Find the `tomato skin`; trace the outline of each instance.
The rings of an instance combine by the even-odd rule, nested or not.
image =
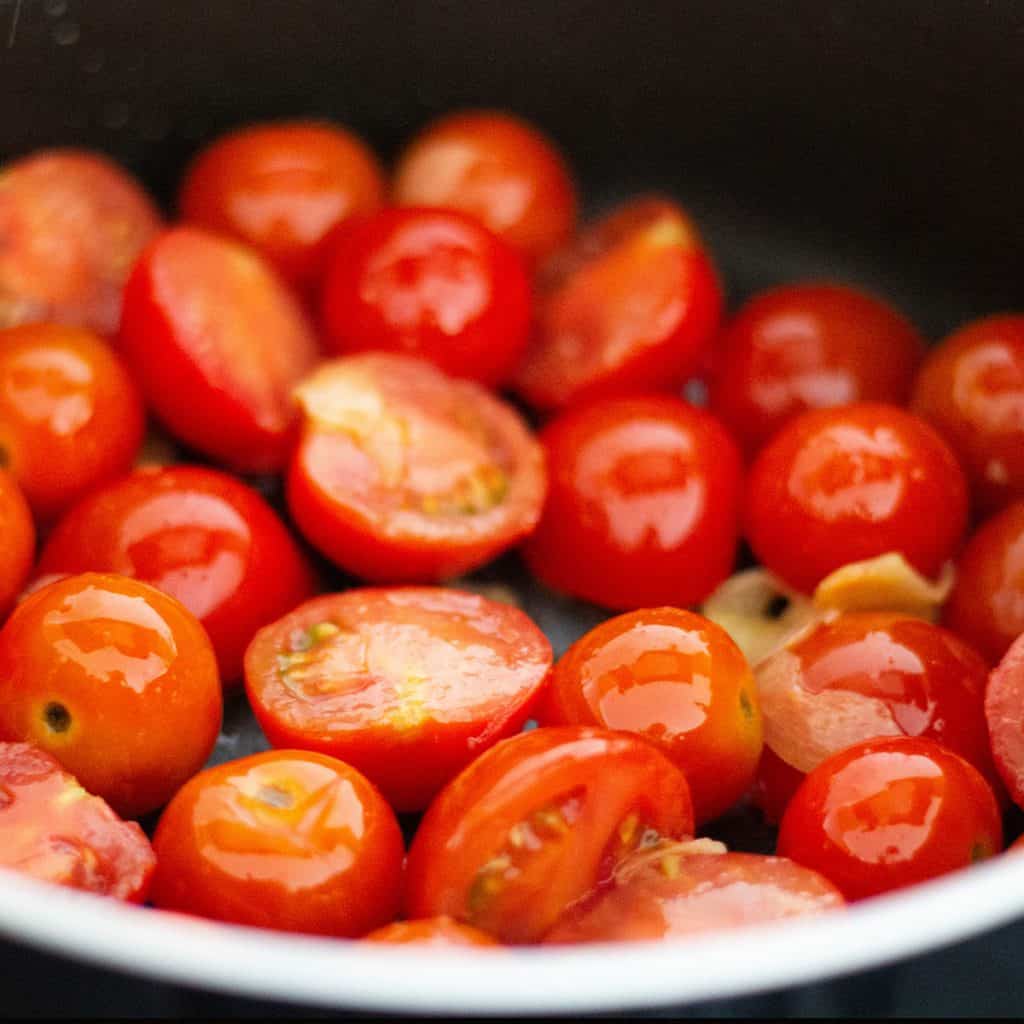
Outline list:
[[[850,900],[857,900],[931,879],[997,853],[1002,847],[1002,824],[993,792],[978,771],[957,755],[924,738],[892,737],[856,744],[831,757],[810,773],[790,802],[782,819],[778,841],[778,853],[823,874]]]
[[[29,507],[17,483],[9,473],[0,468],[0,535],[5,539],[0,549],[0,620],[4,618],[25,586],[33,566],[36,538],[34,525]]]
[[[32,594],[15,609],[0,633],[0,739],[33,743],[57,757],[88,791],[102,797],[123,817],[137,817],[162,805],[174,791],[203,765],[213,748],[221,725],[222,699],[213,651],[201,626],[178,601],[139,581],[112,575],[88,573],[60,580]]]
[[[427,919],[395,922],[378,929],[363,937],[365,941],[390,944],[413,944],[426,948],[475,947],[493,947],[499,945],[494,938],[484,932],[446,917],[441,916]]]
[[[692,808],[685,777],[654,747],[635,736],[582,727],[539,728],[503,741],[474,761],[438,795],[424,817],[408,854],[406,878],[406,910],[409,917],[449,916],[479,928],[510,944],[538,941],[568,906],[602,881],[615,862],[641,842],[647,830],[672,839],[693,833]]]
[[[565,163],[551,141],[524,120],[502,111],[474,110],[449,115],[430,124],[410,143],[399,159],[394,176],[393,197],[400,205],[451,207],[479,218],[488,228],[521,250],[530,260],[538,260],[568,239],[576,221],[577,203],[575,187]]]
[[[861,403],[833,409],[814,410],[798,415],[779,430],[755,459],[748,478],[746,535],[755,554],[765,567],[798,591],[810,593],[825,576],[844,565],[893,551],[901,553],[923,575],[936,578],[945,562],[956,554],[967,525],[967,490],[962,471],[944,441],[923,421],[891,405]]]
[[[329,348],[341,355],[365,351],[390,351],[421,356],[453,376],[470,378],[493,388],[503,383],[517,366],[528,342],[531,314],[530,284],[523,262],[515,249],[467,215],[454,211],[417,207],[387,209],[341,230],[333,250],[323,290],[323,320]]]
[[[224,921],[285,931],[355,938],[392,920],[397,913],[401,890],[403,842],[395,815],[372,785],[353,768],[328,756],[302,751],[267,751],[209,768],[187,781],[162,814],[153,840],[159,862],[151,896],[156,907]]]
[[[314,598],[258,633],[246,654],[246,682],[250,705],[273,746],[314,750],[340,758],[366,775],[397,811],[422,810],[446,783],[491,745],[521,729],[552,666],[551,644],[531,620],[518,609],[472,594],[439,588],[400,587],[385,589],[364,588]],[[330,630],[327,639],[314,640],[314,630]]]
[[[522,548],[531,571],[550,587],[610,608],[625,610],[663,605],[685,606],[699,602],[730,574],[734,563],[740,514],[742,464],[738,449],[712,415],[667,395],[600,400],[564,413],[546,426],[539,437],[547,454],[550,482],[541,522]]]
[[[98,153],[73,149],[40,150],[0,169],[0,329],[29,323],[50,322],[82,327],[110,336],[118,329],[123,285],[139,252],[161,227],[159,212],[139,184],[125,170]]]
[[[637,733],[663,751],[687,776],[698,825],[724,813],[744,794],[752,780],[762,748],[761,719],[754,678],[742,653],[724,630],[701,616],[676,608],[656,608],[627,613],[604,622],[575,642],[558,662],[547,695],[544,724],[579,724]]]
[[[102,799],[87,794],[51,755],[29,744],[0,743],[0,828],[5,840],[0,846],[0,865],[49,882],[141,904],[146,899],[157,860],[147,838],[137,823],[121,821]]]
[[[985,712],[994,760],[1000,775],[1013,801],[1024,808],[1024,641],[1019,637],[1009,648],[989,677],[985,695]]]
[[[374,154],[362,140],[341,126],[315,120],[254,124],[225,134],[203,149],[188,168],[181,186],[179,205],[185,222],[237,238],[257,250],[285,279],[309,291],[321,280],[333,229],[351,217],[376,211],[386,198],[383,172]]]
[[[234,242],[193,227],[179,227],[163,232],[145,250],[126,284],[119,346],[153,411],[175,437],[239,472],[274,472],[282,468],[295,442],[296,410],[290,392],[317,359],[317,342],[295,298],[264,262],[250,250]]]
[[[72,508],[49,537],[40,558],[38,574],[72,574],[95,570],[137,578],[175,597],[201,621],[213,644],[222,681],[227,687],[241,681],[244,652],[256,631],[314,594],[313,572],[282,521],[258,493],[225,473],[199,466],[176,465],[141,469],[91,494]]]
[[[794,768],[778,756],[769,746],[764,745],[750,795],[753,803],[761,812],[766,822],[776,825],[780,822],[786,807],[805,777],[804,773]]]

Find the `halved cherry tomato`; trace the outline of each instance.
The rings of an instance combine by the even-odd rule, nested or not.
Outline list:
[[[227,685],[241,681],[244,652],[256,631],[314,593],[313,572],[284,524],[258,493],[227,474],[197,466],[180,465],[142,469],[89,495],[71,509],[47,540],[37,572],[46,576],[91,571],[111,572],[145,581],[178,599],[200,620],[214,645],[222,681]]]
[[[3,538],[3,543],[0,547],[0,621],[4,618],[23,589],[33,566],[35,551],[35,529],[29,508],[15,480],[5,471],[0,468],[0,534]]]
[[[730,429],[748,456],[754,455],[777,429],[796,413],[868,400],[903,405],[909,396],[917,366],[924,355],[924,339],[911,323],[895,309],[873,296],[847,286],[824,283],[806,283],[776,288],[756,295],[741,308],[715,344],[721,348],[711,389],[710,407]]]
[[[520,730],[551,667],[552,653],[547,639],[522,611],[477,595],[440,588],[358,589],[313,599],[258,633],[246,654],[246,681],[250,702],[260,724],[274,746],[317,750],[340,758],[363,772],[398,811],[422,810],[439,789],[489,746]]]
[[[119,814],[134,818],[162,805],[180,785],[203,765],[213,748],[221,723],[221,690],[212,648],[201,625],[178,601],[146,584],[120,576],[89,573],[57,581],[28,597],[15,609],[0,634],[0,739],[32,742],[56,756],[87,790],[105,799]]]
[[[413,944],[424,947],[443,948],[465,946],[487,947],[499,945],[493,937],[480,930],[458,922],[448,917],[442,916],[419,920],[395,922],[374,931],[364,937],[366,941],[391,944]]]
[[[795,589],[809,594],[826,575],[846,564],[897,551],[925,576],[936,577],[945,562],[956,554],[967,524],[967,488],[963,473],[948,447],[929,425],[893,405],[862,403],[833,409],[813,410],[790,419],[761,451],[751,468],[747,497],[747,535],[756,556],[771,571]]]
[[[492,387],[503,383],[511,375],[527,346],[531,318],[530,283],[518,252],[471,217],[456,211],[414,207],[388,209],[344,227],[333,249],[323,291],[323,319],[329,346],[339,354],[378,350],[402,352],[427,359],[454,376],[473,379]]]
[[[50,323],[0,330],[0,458],[18,482],[38,521],[50,523],[88,490],[129,470],[144,437],[144,413],[140,396],[126,369],[104,341],[89,331]]]
[[[698,366],[718,327],[723,299],[716,272],[690,219],[669,199],[646,197],[629,202],[586,228],[565,252],[556,253],[540,273],[536,335],[516,378],[515,387],[529,403],[542,411],[561,408],[587,399],[647,391],[676,391]]]
[[[516,411],[472,382],[453,379],[421,360],[387,353],[369,353],[329,361],[301,384],[296,395],[305,415],[303,435],[288,474],[287,495],[292,517],[309,540],[339,566],[374,582],[436,580],[457,575],[484,563],[531,532],[539,517],[546,486],[543,452]]]
[[[622,615],[602,623],[573,644],[558,663],[546,698],[544,723],[591,725],[637,733],[660,748],[687,775],[697,824],[713,819],[731,807],[746,791],[754,775],[762,745],[761,718],[753,675],[742,653],[723,629],[701,616],[676,608],[653,608]]]
[[[541,522],[523,549],[532,572],[552,588],[616,609],[693,604],[707,596],[732,571],[738,539],[742,469],[740,453],[726,432],[711,415],[668,395],[601,400],[563,414],[547,426],[540,436],[547,454],[550,484]]]
[[[181,227],[164,232],[144,251],[126,286],[119,344],[153,410],[175,437],[242,472],[271,472],[281,468],[291,450],[296,413],[291,393],[293,387],[312,366],[317,356],[317,342],[295,298],[257,254],[239,244],[195,228]]]
[[[971,865],[1002,850],[1002,824],[992,789],[972,765],[930,739],[899,737],[871,740],[846,749],[822,762],[804,781],[783,815],[778,842],[778,853],[821,873],[852,901],[916,883]]]
[[[122,289],[140,250],[161,227],[160,215],[141,187],[126,171],[99,154],[79,149],[43,150],[0,168],[0,328],[45,321],[81,326],[108,335],[116,331],[120,317]]]
[[[1024,635],[1011,645],[989,678],[985,696],[985,712],[994,760],[1000,775],[1015,803],[1024,808]]]
[[[409,145],[399,159],[394,182],[394,198],[402,205],[447,207],[461,210],[476,217],[532,259],[538,259],[568,239],[575,224],[577,202],[574,186],[564,161],[550,140],[528,123],[506,112],[481,110],[452,114],[432,123]]]
[[[506,943],[525,943],[540,940],[567,907],[607,878],[613,866],[628,853],[657,836],[675,839],[692,834],[693,816],[686,778],[659,750],[635,736],[579,727],[537,729],[505,740],[471,763],[436,799],[419,825],[407,862],[406,910],[411,918],[446,914],[490,933]]]
[[[53,756],[29,744],[0,743],[0,865],[45,881],[133,902],[145,901],[156,863],[149,841],[137,823],[121,821],[103,800],[86,792]]]
[[[151,896],[156,907],[224,921],[287,931],[355,938],[394,919],[401,896],[403,841],[396,817],[375,788],[353,768],[324,754],[271,750],[207,769],[187,781],[162,814],[153,842],[159,862]]]

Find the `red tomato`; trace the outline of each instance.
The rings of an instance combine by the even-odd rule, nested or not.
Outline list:
[[[769,746],[765,744],[750,793],[752,801],[768,823],[777,825],[781,819],[786,807],[805,777],[804,773],[794,768],[775,754]]]
[[[473,946],[480,947],[500,945],[488,934],[447,917],[442,916],[420,920],[395,922],[372,932],[364,937],[366,941],[391,944],[413,944],[424,947],[444,948]]]
[[[823,874],[851,901],[914,884],[966,866],[997,853],[1002,848],[1002,826],[996,802],[989,785],[969,763],[927,738],[897,737],[871,740],[846,749],[822,762],[804,781],[783,815],[778,841],[778,853]]]
[[[294,297],[252,250],[198,229],[182,227],[163,232],[143,253],[126,286],[119,344],[152,408],[178,439],[242,472],[271,472],[282,468],[291,449],[296,412],[291,394],[293,386],[312,367],[317,355],[316,341]]]
[[[119,814],[133,818],[161,806],[185,780],[201,768],[212,750],[221,725],[221,692],[213,651],[201,626],[178,601],[143,583],[123,577],[90,573],[57,581],[31,595],[16,608],[0,633],[0,739],[32,742],[55,755],[88,791],[106,799]]]
[[[35,551],[35,529],[29,508],[15,480],[5,471],[0,468],[0,534],[3,538],[3,543],[0,547],[0,621],[4,618],[22,591],[32,569]]]
[[[148,840],[138,824],[122,822],[102,799],[89,795],[53,756],[28,744],[0,743],[0,856],[0,865],[45,881],[134,902],[144,902],[157,861]]]
[[[573,905],[546,936],[547,944],[677,939],[724,929],[817,914],[844,906],[844,901],[838,890],[820,874],[782,858],[730,852],[702,853],[699,844],[669,844],[634,854],[617,868],[615,882]]]
[[[7,165],[0,171],[0,327],[47,321],[86,327],[107,335],[116,332],[120,316],[122,288],[141,249],[161,227],[159,213],[137,182],[125,171],[99,154],[68,149],[41,151]]]
[[[452,375],[477,380],[488,386],[498,386],[511,375],[526,348],[530,325],[530,283],[519,253],[472,218],[458,212],[426,208],[392,208],[353,224],[341,231],[331,257],[323,294],[324,324],[329,346],[339,354],[376,350],[402,352],[423,357]]]
[[[201,621],[213,644],[223,682],[227,685],[241,680],[244,653],[255,632],[314,593],[313,573],[287,529],[260,494],[224,473],[202,467],[179,465],[142,469],[91,494],[72,509],[51,534],[43,551],[37,572],[54,576],[92,571],[115,573],[145,581],[176,598]]]
[[[1024,807],[1024,638],[1018,638],[1011,646],[990,676],[985,697],[985,711],[995,765],[1012,798],[1019,806]]]
[[[484,563],[531,532],[539,517],[546,486],[543,453],[514,409],[471,382],[455,380],[421,360],[385,353],[370,353],[327,362],[298,388],[297,397],[306,417],[302,440],[291,465],[287,481],[288,505],[298,526],[314,545],[342,568],[375,582],[425,582],[455,576]]]
[[[990,316],[957,330],[929,353],[915,383],[912,409],[935,426],[955,451],[966,470],[975,509],[986,515],[1024,496],[1024,315]]]
[[[698,825],[725,812],[745,793],[753,777],[762,747],[761,719],[755,682],[743,654],[723,629],[699,615],[676,608],[654,608],[622,615],[602,623],[573,644],[557,664],[547,696],[545,724],[579,724],[637,733],[660,748],[687,775]]]
[[[717,275],[689,218],[672,201],[648,196],[626,204],[586,228],[566,251],[556,254],[541,273],[536,335],[516,378],[516,389],[536,408],[549,411],[592,398],[655,390],[677,391],[699,364],[718,327],[723,299]]]
[[[756,453],[777,429],[796,413],[868,400],[902,405],[908,400],[916,369],[924,353],[924,340],[912,324],[892,307],[870,295],[844,285],[807,283],[781,287],[759,294],[742,306],[716,344],[721,349],[711,389],[710,407],[730,429],[749,457]]]
[[[967,524],[967,487],[961,470],[949,448],[926,423],[894,406],[863,403],[832,409],[811,411],[796,416],[762,449],[751,469],[747,497],[747,536],[756,556],[770,571],[797,590],[810,593],[823,578],[845,564],[897,551],[925,576],[937,577],[944,563],[956,554]]]
[[[695,604],[707,596],[732,571],[737,544],[741,494],[741,456],[729,436],[711,415],[668,395],[603,400],[566,412],[547,426],[540,436],[547,454],[550,484],[541,522],[523,549],[533,573],[553,588],[614,609]]]
[[[0,331],[0,454],[6,467],[17,480],[38,521],[49,523],[88,490],[129,470],[141,446],[145,417],[139,394],[126,370],[104,341],[90,332],[72,327],[39,324]]]
[[[398,811],[422,810],[438,790],[481,752],[521,728],[550,669],[553,656],[549,642],[528,617],[514,607],[445,588],[360,589],[315,598],[258,633],[246,655],[246,681],[250,704],[273,746],[316,750],[342,759],[366,774]]]
[[[151,896],[156,907],[251,926],[343,937],[357,937],[395,918],[401,894],[403,840],[394,814],[373,786],[353,768],[327,756],[299,751],[273,751],[260,753],[205,770],[185,783],[162,815],[154,839],[158,865]]]
[[[508,113],[482,110],[452,114],[429,125],[407,148],[398,161],[394,183],[394,198],[403,205],[452,207],[473,215],[532,259],[542,257],[569,238],[576,220],[576,192],[565,163],[553,144],[532,126]]]
[[[693,832],[692,810],[686,778],[655,747],[632,735],[578,727],[536,729],[503,741],[470,764],[434,801],[417,830],[407,861],[406,910],[412,918],[447,914],[513,944],[538,941],[566,908],[595,887],[627,853],[658,836],[677,839]]]

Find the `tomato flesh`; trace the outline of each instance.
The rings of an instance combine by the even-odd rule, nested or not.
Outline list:
[[[424,948],[477,947],[498,946],[495,939],[486,933],[446,917],[436,917],[422,920],[395,922],[374,931],[364,937],[365,941],[392,944],[413,944]]]
[[[1018,638],[1010,647],[990,676],[985,695],[985,713],[996,767],[1014,802],[1024,808],[1024,640]]]

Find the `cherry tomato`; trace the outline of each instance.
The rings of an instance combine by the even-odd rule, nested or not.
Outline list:
[[[1018,638],[1010,647],[990,676],[985,696],[985,711],[993,755],[998,771],[1012,798],[1019,806],[1024,807],[1024,639]]]
[[[516,388],[530,404],[541,410],[552,410],[593,398],[655,390],[676,391],[698,366],[719,325],[723,297],[717,275],[689,218],[672,201],[646,196],[626,204],[586,228],[567,250],[555,255],[540,275],[536,335],[516,378]]]
[[[402,205],[451,207],[473,215],[532,259],[540,258],[568,239],[575,225],[577,201],[574,186],[564,161],[550,140],[524,121],[507,113],[481,110],[452,114],[430,124],[408,147],[399,159],[394,182],[394,198]]]
[[[303,382],[296,394],[306,417],[302,439],[288,472],[287,499],[294,520],[309,540],[339,566],[374,582],[425,582],[455,576],[484,563],[531,531],[539,517],[546,486],[543,453],[521,418],[513,409],[471,382],[455,380],[420,360],[388,353],[369,353],[330,361]]]
[[[523,549],[532,572],[554,589],[612,608],[628,609],[665,605],[691,605],[703,599],[731,573],[736,553],[741,495],[741,457],[730,437],[711,415],[668,395],[601,400],[562,414],[540,434],[548,459],[550,485],[540,524]]]
[[[137,182],[121,168],[100,155],[81,150],[44,150],[8,164],[0,172],[0,328],[45,321],[81,326],[108,335],[116,331],[120,316],[122,288],[139,252],[161,226],[158,211]]]
[[[157,861],[148,840],[138,824],[122,822],[102,799],[89,795],[53,756],[28,744],[0,743],[0,856],[0,866],[10,868],[45,881],[134,902],[144,902]]]
[[[996,853],[1002,848],[1002,827],[996,801],[985,779],[968,762],[929,739],[893,736],[857,744],[830,757],[809,774],[789,804],[780,825],[778,853],[823,874],[851,901],[917,883],[962,868]]]
[[[1024,315],[1000,315],[979,320],[956,331],[930,352],[917,378],[911,404],[915,412],[933,424],[958,455],[968,477],[974,506],[981,514],[989,514],[1024,496]]]
[[[745,793],[753,777],[762,747],[761,720],[756,685],[743,654],[723,629],[699,615],[676,608],[655,608],[625,614],[602,623],[573,644],[556,666],[547,698],[545,723],[593,725],[640,734],[662,750],[687,776],[698,824],[714,818],[728,809]]]
[[[757,295],[741,308],[716,343],[721,349],[711,389],[711,408],[726,424],[749,457],[755,454],[779,427],[796,413],[868,400],[903,405],[909,397],[914,374],[924,352],[924,339],[908,320],[889,305],[872,296],[843,285],[808,283],[780,287]]]
[[[221,723],[221,691],[212,648],[201,625],[179,602],[148,585],[125,577],[88,573],[59,580],[29,596],[15,610],[0,633],[0,739],[33,742],[57,757],[88,791],[102,797],[121,815],[134,818],[162,805],[182,783],[202,767],[213,748]]]
[[[511,375],[527,346],[531,315],[530,284],[524,265],[515,249],[467,215],[458,212],[426,208],[393,208],[361,220],[339,232],[324,286],[323,318],[329,346],[339,354],[378,350],[402,352],[423,357],[452,375],[477,380],[488,386],[498,386]]]
[[[314,588],[312,571],[283,523],[260,495],[229,475],[203,467],[179,465],[141,469],[93,493],[73,507],[46,541],[38,568],[40,574],[54,576],[92,571],[115,573],[145,581],[176,598],[201,621],[213,645],[224,684],[240,681],[245,650],[256,631],[312,595]]]
[[[494,938],[484,932],[443,916],[420,920],[395,922],[374,931],[364,937],[366,941],[391,944],[414,944],[419,946],[443,948],[473,946],[482,947],[499,945]]]
[[[0,458],[19,484],[37,519],[48,524],[91,488],[129,470],[141,446],[145,414],[136,388],[119,359],[98,336],[79,328],[41,323],[0,331]]]
[[[769,746],[764,745],[750,794],[753,804],[761,811],[764,818],[770,824],[777,825],[781,819],[786,807],[805,777],[804,773],[794,768],[775,754]]]
[[[35,529],[29,508],[15,480],[5,471],[0,468],[0,534],[3,538],[3,543],[0,547],[0,621],[4,618],[23,589],[33,566],[35,550]]]
[[[553,655],[547,639],[526,615],[515,608],[473,594],[438,588],[359,589],[313,599],[258,633],[246,656],[246,680],[250,704],[272,745],[315,750],[338,757],[365,773],[398,811],[422,810],[439,789],[481,752],[521,728],[550,669]]]
[[[145,251],[127,281],[119,343],[149,403],[169,431],[184,442],[242,472],[271,472],[282,468],[291,449],[296,412],[291,394],[293,386],[312,366],[318,353],[315,339],[294,297],[252,250],[196,228],[182,227],[163,232]]]
[[[618,860],[653,837],[680,838],[693,832],[693,816],[686,778],[657,749],[635,736],[579,727],[537,729],[505,740],[471,763],[436,799],[419,825],[407,862],[406,910],[411,918],[445,914],[480,928],[507,943],[539,941],[567,907],[604,880]]]
[[[204,770],[186,783],[164,811],[154,837],[158,866],[152,890],[153,903],[160,908],[251,926],[343,937],[357,937],[394,919],[401,894],[403,842],[394,814],[374,787],[352,767],[322,754],[296,751],[273,751],[260,753]]]
[[[747,497],[747,536],[756,556],[770,571],[797,590],[810,593],[825,576],[846,564],[891,552],[901,553],[922,575],[936,577],[945,562],[956,554],[967,524],[967,487],[961,470],[949,448],[926,423],[894,406],[865,403],[801,413],[780,429],[760,453],[751,468]]]

